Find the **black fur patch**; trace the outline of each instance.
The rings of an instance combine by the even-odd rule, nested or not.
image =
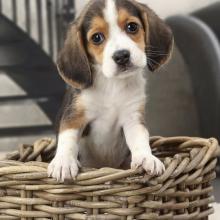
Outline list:
[[[122,8],[125,9],[132,15],[139,18],[140,19],[141,19],[140,10],[131,2],[127,0],[116,0],[116,6],[118,10]]]
[[[81,26],[81,29],[83,37],[85,38],[90,28],[92,19],[94,17],[104,17],[103,13],[103,9],[104,11],[106,1],[104,0],[93,0],[91,4],[90,4],[86,10]]]
[[[91,126],[92,125],[88,124],[87,125],[83,131],[82,136],[83,137],[89,136],[91,130]]]

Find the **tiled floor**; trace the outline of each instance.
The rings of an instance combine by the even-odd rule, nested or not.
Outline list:
[[[220,177],[219,177],[213,182],[214,190],[214,194],[216,202],[214,205],[213,203],[213,205],[215,212],[214,214],[210,216],[210,220],[220,220]]]
[[[213,205],[215,212],[214,214],[209,217],[209,220],[219,220],[220,218],[220,204],[215,203],[214,205],[213,203]]]
[[[215,181],[213,183],[214,189],[214,193],[216,201],[216,202],[220,203],[220,176],[218,177],[217,177]],[[219,215],[219,220],[220,220],[220,216]]]

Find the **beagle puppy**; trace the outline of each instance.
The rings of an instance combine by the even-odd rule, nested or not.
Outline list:
[[[59,74],[69,86],[65,96],[60,119],[58,135],[58,145],[56,154],[48,168],[48,175],[60,181],[67,179],[74,179],[78,172],[79,166],[98,168],[105,167],[121,168],[130,154],[130,165],[133,170],[140,166],[148,173],[154,175],[160,175],[165,170],[163,163],[152,154],[149,144],[149,134],[146,127],[144,114],[146,98],[145,92],[146,72],[152,72],[166,62],[170,56],[173,43],[173,36],[170,29],[150,8],[134,0],[91,0],[76,20],[70,25],[64,45],[59,55],[57,63]]]

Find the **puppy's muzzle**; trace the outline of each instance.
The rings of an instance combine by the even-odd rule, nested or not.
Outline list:
[[[116,51],[113,55],[113,57],[112,57],[116,64],[121,65],[119,66],[124,66],[130,62],[130,52],[127,50],[120,50]]]

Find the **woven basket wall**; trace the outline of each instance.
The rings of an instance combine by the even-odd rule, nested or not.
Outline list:
[[[97,170],[93,169],[82,169],[75,182],[61,184],[52,179],[47,177],[47,164],[53,156],[56,148],[54,140],[48,139],[43,139],[36,142],[31,146],[25,145],[21,145],[18,151],[9,154],[5,160],[0,161],[0,219],[20,219],[25,220],[38,219],[44,220],[48,219],[62,220],[66,219],[89,220],[126,220],[138,219],[161,220],[167,220],[208,219],[208,215],[213,214],[213,209],[208,205],[214,201],[212,194],[213,190],[210,182],[216,177],[215,170],[219,146],[215,139],[207,139],[183,137],[166,138],[160,137],[152,137],[151,144],[154,154],[161,158],[165,164],[166,170],[162,176],[158,177],[152,177],[145,174],[142,169],[134,170],[118,170],[109,168],[105,168]]]

